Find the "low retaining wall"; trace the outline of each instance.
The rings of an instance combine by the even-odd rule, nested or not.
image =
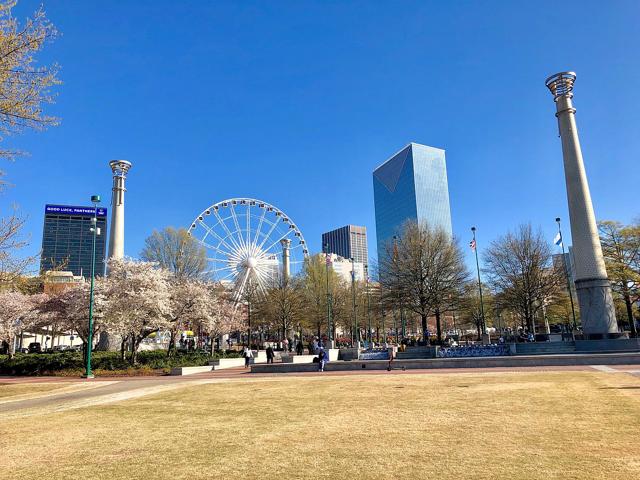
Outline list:
[[[243,367],[245,362],[245,358],[223,358],[211,361],[210,364],[213,370],[217,370],[229,368],[239,367]]]
[[[392,362],[392,369],[435,369],[458,368],[485,368],[553,366],[600,365],[640,365],[640,353],[609,353],[605,354],[579,354],[516,356],[496,357],[419,359],[407,360],[396,360]],[[389,365],[389,361],[372,360],[370,361],[343,361],[329,362],[325,367],[325,371],[382,370],[386,370]],[[316,364],[304,364],[283,363],[277,364],[251,365],[251,373],[277,373],[310,372],[319,370]]]
[[[294,363],[296,364],[313,363],[313,359],[319,355],[304,355],[282,354],[281,359],[282,363],[286,363],[289,364]],[[339,357],[339,349],[328,349],[329,359],[331,361],[337,361]],[[261,363],[260,361],[255,363]]]
[[[298,364],[313,363],[313,359],[317,357],[317,355],[282,355],[281,357],[282,363],[292,364]]]
[[[189,367],[175,367],[171,369],[170,375],[174,375],[183,376],[188,375],[208,372],[212,371],[213,367],[211,366],[191,366]]]
[[[575,340],[575,348],[576,352],[590,352],[605,351],[609,352],[624,351],[636,351],[640,352],[640,338],[622,338],[618,339],[586,340]]]

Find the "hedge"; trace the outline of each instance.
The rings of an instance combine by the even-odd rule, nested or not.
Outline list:
[[[85,368],[81,352],[60,352],[58,353],[34,354],[17,354],[11,360],[5,355],[0,355],[0,375],[53,375],[70,371],[76,371],[80,372]],[[166,351],[140,351],[138,355],[138,368],[149,370],[166,369],[184,366],[206,366],[211,359],[221,357],[216,353],[213,357],[203,352],[179,352],[171,357],[167,357]],[[121,371],[131,369],[128,359],[122,360],[119,352],[92,352],[92,369],[106,371]],[[240,356],[237,352],[229,352],[221,356],[231,357]]]

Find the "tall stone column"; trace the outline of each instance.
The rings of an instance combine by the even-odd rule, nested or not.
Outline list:
[[[576,77],[575,72],[561,72],[548,78],[545,83],[553,95],[556,104],[559,133],[561,138],[575,267],[575,283],[580,309],[580,315],[584,333],[590,338],[603,338],[619,336],[610,284],[607,275],[581,150],[575,118],[575,109],[572,104],[573,88]]]
[[[111,210],[111,224],[109,244],[109,258],[122,258],[124,255],[124,196],[126,190],[125,185],[125,181],[128,171],[132,165],[129,161],[123,160],[114,160],[109,163],[113,173],[112,201]]]
[[[111,211],[111,220],[108,253],[108,258],[124,258],[124,205],[125,181],[128,171],[132,166],[131,162],[124,160],[114,160],[109,162],[113,176]],[[122,340],[120,336],[108,332],[102,331],[97,346],[97,350],[110,351],[115,351],[120,349]]]
[[[282,246],[283,264],[283,269],[282,271],[283,279],[287,282],[290,276],[290,251],[291,239],[282,239],[280,242]]]

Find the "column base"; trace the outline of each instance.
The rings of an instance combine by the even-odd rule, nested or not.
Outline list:
[[[94,349],[98,351],[119,351],[121,347],[122,337],[115,334],[104,331],[100,333],[100,336],[98,342]]]
[[[616,320],[615,309],[609,279],[581,279],[575,281],[576,290],[580,311],[580,317],[585,338],[594,339],[619,338],[620,334]]]

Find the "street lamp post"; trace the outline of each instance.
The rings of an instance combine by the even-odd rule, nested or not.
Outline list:
[[[482,289],[479,265],[477,244],[476,237],[476,227],[474,226],[470,228],[473,233],[473,249],[475,253],[475,257],[477,269],[477,273],[479,292],[481,311],[481,321],[482,331],[483,335],[486,335],[486,324],[484,310]]]
[[[326,268],[326,285],[327,307],[327,333],[329,348],[333,348],[333,340],[331,320],[331,294],[329,284],[329,268],[330,258],[329,245],[325,243],[325,250],[326,256],[325,260]]]
[[[569,273],[567,262],[567,258],[565,255],[564,242],[562,237],[561,224],[561,220],[559,216],[554,220],[556,220],[558,227],[558,231],[560,238],[560,243],[562,251],[565,274],[567,281],[567,287],[570,300],[572,314],[573,324],[573,329],[576,330],[577,328],[577,324],[574,305],[573,298]]]
[[[94,205],[94,215],[91,220],[92,225],[91,229],[92,235],[92,249],[91,264],[90,287],[88,332],[87,343],[86,369],[83,377],[89,379],[94,378],[91,368],[91,361],[93,338],[93,317],[94,295],[95,264],[96,250],[96,236],[100,233],[97,224],[98,203],[100,203],[100,195],[92,195],[91,200]]]
[[[352,302],[354,325],[352,345],[357,348],[357,344],[359,336],[357,319],[356,300],[355,275],[355,261],[353,257],[350,258],[351,264],[352,290]]]
[[[368,334],[367,338],[369,346],[371,349],[372,341],[372,325],[371,321],[370,302],[370,285],[369,281],[368,268],[366,272],[367,278],[366,277],[367,299],[367,308],[368,330]]]

